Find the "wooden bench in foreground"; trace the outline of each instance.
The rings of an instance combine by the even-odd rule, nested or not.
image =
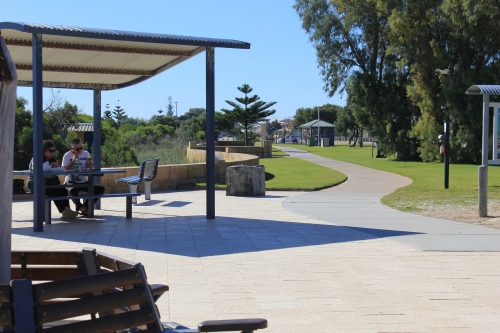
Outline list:
[[[85,248],[81,251],[12,251],[11,260],[11,279],[29,279],[35,281],[54,281],[88,275],[97,274],[105,272],[117,271],[133,267],[136,263],[121,258],[97,251],[91,248]],[[163,284],[152,284],[150,287],[156,301],[164,292],[168,291],[168,286]]]
[[[31,280],[13,280],[10,285],[0,285],[0,331],[20,333],[39,333],[43,329],[43,333],[85,333],[98,332],[102,333],[113,332],[173,333],[237,331],[248,333],[267,327],[267,320],[258,318],[229,320],[214,320],[201,322],[196,329],[189,329],[176,323],[162,323],[153,295],[148,285],[142,264],[138,263],[132,267],[117,271],[77,277],[37,284],[33,284]],[[79,295],[88,295],[82,299]]]

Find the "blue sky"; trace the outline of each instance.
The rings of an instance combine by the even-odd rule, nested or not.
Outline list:
[[[301,25],[301,21],[293,8],[294,0],[191,0],[121,1],[101,0],[71,1],[65,0],[3,1],[0,16],[0,21],[26,22],[159,33],[231,39],[239,40],[251,43],[251,50],[215,49],[215,110],[230,107],[225,101],[242,95],[236,88],[247,82],[264,102],[276,101],[274,117],[291,117],[299,107],[311,107],[327,103],[345,105],[346,96],[337,95],[331,98],[323,91],[323,83],[317,63],[314,49]],[[194,107],[205,107],[205,54],[203,53],[161,74],[135,86],[102,93],[102,105],[110,104],[112,109],[119,102],[129,116],[147,118],[157,113],[157,109],[165,110],[169,95],[178,103],[178,115],[182,114]],[[59,94],[73,104],[77,104],[86,114],[92,114],[92,91],[64,89]],[[20,87],[17,94],[28,99],[31,107],[32,89]],[[45,98],[50,97],[50,89],[44,89]]]

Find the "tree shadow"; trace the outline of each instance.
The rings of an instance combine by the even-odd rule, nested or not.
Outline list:
[[[275,175],[267,172],[265,172],[265,181],[271,180],[275,178]]]
[[[89,220],[81,220],[64,223],[60,222],[45,226],[44,232],[34,233],[31,227],[13,228],[11,233],[43,239],[48,239],[89,244],[116,247],[199,258],[203,257],[274,250],[361,241],[381,238],[420,234],[415,232],[349,227],[321,224],[228,217],[221,216],[211,220],[199,214],[199,216],[129,219],[115,217],[111,219]]]

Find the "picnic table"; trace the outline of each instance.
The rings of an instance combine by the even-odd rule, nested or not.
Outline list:
[[[105,174],[116,174],[125,173],[125,170],[97,169],[89,170],[75,171],[62,170],[44,171],[43,174],[44,178],[56,175],[80,175],[88,177],[88,184],[83,184],[75,183],[56,185],[46,185],[44,181],[42,192],[44,195],[46,187],[47,188],[65,187],[63,188],[85,187],[89,186],[88,195],[69,196],[63,197],[46,197],[42,196],[37,199],[39,200],[46,201],[45,210],[45,214],[36,214],[35,206],[39,203],[35,202],[36,196],[34,198],[34,227],[35,231],[43,231],[43,223],[45,219],[46,224],[51,224],[50,215],[51,211],[50,206],[51,201],[59,199],[87,199],[89,200],[94,198],[117,197],[127,197],[127,217],[131,217],[131,210],[132,202],[130,198],[141,195],[137,193],[127,193],[109,194],[95,195],[94,191],[95,177],[101,177]],[[34,176],[34,172],[27,170],[23,171],[13,171],[14,175]],[[94,205],[88,205],[88,217],[94,217]]]

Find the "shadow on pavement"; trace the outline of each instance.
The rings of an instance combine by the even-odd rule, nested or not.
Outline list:
[[[323,224],[314,224],[295,222],[238,218],[230,217],[218,217],[214,220],[209,220],[201,216],[132,219],[127,220],[114,218],[107,220],[104,216],[99,220],[77,220],[67,223],[56,223],[46,226],[43,233],[36,233],[30,228],[12,228],[12,234],[31,236],[43,239],[55,239],[59,241],[65,241],[106,246],[118,247],[193,257],[201,257],[254,252],[359,241],[388,237],[408,235],[417,233],[389,230],[346,227]]]

